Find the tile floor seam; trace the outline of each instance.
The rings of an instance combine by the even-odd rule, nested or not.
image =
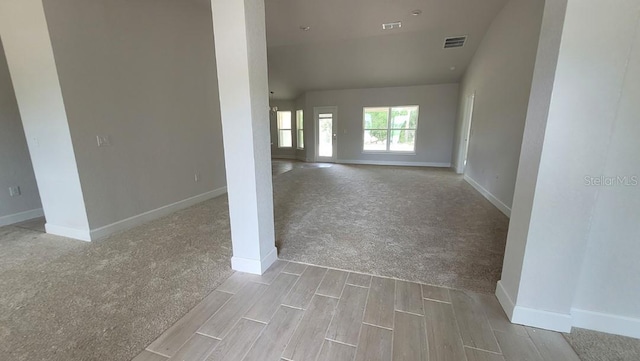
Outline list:
[[[449,305],[453,304],[450,302],[434,299],[423,297],[423,300],[426,300],[436,302],[447,304],[451,304]]]
[[[329,341],[329,338],[327,337],[332,324],[334,322],[336,315],[336,310],[339,305],[341,300],[344,293],[345,288],[347,287],[346,280],[345,278],[345,283],[344,283],[337,303],[326,331],[325,332],[324,338]],[[347,273],[347,277],[348,279],[348,275]],[[319,356],[318,354],[317,359]]]
[[[168,359],[172,357],[173,356],[169,356],[153,350],[147,349],[145,349],[145,350],[154,354],[155,354],[168,358]],[[182,344],[181,348],[183,346]],[[178,349],[179,351],[179,348]]]
[[[393,297],[394,295],[393,305],[392,326],[395,330],[396,312],[395,307],[396,303],[397,293],[397,287],[398,283],[396,279],[394,282],[394,286]],[[395,338],[395,331],[392,330],[391,339],[391,357],[393,357],[393,346]],[[421,297],[422,295],[422,287],[420,287],[421,291]],[[426,331],[425,334],[426,336]]]
[[[337,343],[349,346],[356,348],[356,352],[357,350],[357,345],[350,344],[345,342],[343,342],[336,340],[328,338],[325,338],[325,340],[326,340]]]
[[[347,283],[346,284],[348,285],[361,288],[369,288],[369,287],[358,285]]]
[[[222,338],[220,338],[216,337],[201,333],[202,332],[197,331],[193,334],[196,335],[198,335],[209,338],[214,339],[220,341],[222,341]]]
[[[305,309],[297,307],[284,304],[280,304],[280,306],[289,308],[303,311],[304,313]]]
[[[516,334],[514,334],[514,336],[526,339],[528,339],[534,347],[535,350],[538,356],[540,356],[540,360],[545,361],[547,361],[542,355],[538,347],[534,341],[527,332],[527,336],[523,336]],[[494,337],[495,337],[497,342],[497,338],[495,334],[497,332],[506,334],[508,332],[493,330]],[[498,342],[498,346],[502,354],[502,352],[503,352],[499,343]]]
[[[269,286],[269,285],[266,286],[264,290],[257,295],[256,294],[256,299],[251,303],[250,304],[245,312],[245,313],[249,311],[258,301],[259,297],[263,295],[266,291]],[[244,316],[245,315],[241,315],[235,323],[229,328],[225,334],[220,336],[221,340],[225,338]],[[216,312],[217,313],[221,310],[224,305],[223,306],[219,308]],[[226,302],[225,301],[225,305],[230,301],[232,297]],[[250,281],[246,283],[250,283],[259,284]],[[215,314],[211,316],[213,318]],[[210,319],[211,318],[209,318],[205,323]]]
[[[463,345],[463,348],[467,348],[471,349],[485,352],[497,355],[503,355],[500,351],[500,353],[493,351],[491,351],[479,348],[476,347]]]
[[[392,328],[382,326],[363,321],[362,323],[366,325],[367,325],[383,329],[393,331],[395,330]]]
[[[394,311],[403,313],[412,315],[417,316],[423,317],[426,315],[418,314],[413,312],[407,311],[396,309],[394,309]],[[442,303],[441,301],[440,303]]]
[[[362,330],[365,324],[364,323],[364,316],[368,303],[370,291],[370,288],[367,288],[367,294],[362,312],[361,323],[357,340],[356,351],[354,356],[354,360],[357,356],[360,343],[360,338],[362,335]],[[393,340],[393,332],[392,334],[392,342]]]
[[[313,295],[324,296],[322,297],[327,297],[335,299],[339,299],[338,300],[341,298],[334,296],[328,295],[320,293],[316,293]]]
[[[453,316],[454,326],[456,328],[458,337],[462,346],[464,355],[466,360],[467,359],[466,354],[466,352],[464,352],[464,348],[465,346],[464,341],[462,338],[462,334],[460,328],[458,324],[458,321],[455,314],[455,308],[453,307],[453,303],[449,304],[451,308],[451,312]],[[425,318],[425,323],[426,321],[426,316]]]
[[[395,281],[401,281],[415,283],[422,285],[432,286],[449,290],[462,291],[466,291],[466,289],[448,287],[448,286],[432,284],[423,282],[382,275],[370,273],[364,273],[347,269],[339,268],[330,266],[313,264],[297,261],[281,259],[281,260],[293,263],[298,263],[310,266],[322,267],[331,270],[341,271],[349,273],[355,273],[375,277],[391,279]],[[493,295],[493,292],[471,291],[478,293],[486,295]]]
[[[198,327],[194,333],[194,334],[198,333],[199,329],[210,319],[224,307],[234,295],[230,293],[222,291],[218,291],[215,289],[205,296],[205,298],[212,294],[214,292],[222,292],[231,295],[214,313],[202,323]],[[158,339],[163,336],[165,332],[179,322],[185,317],[196,307],[202,302],[202,300],[197,304],[182,317],[179,319],[160,335],[145,348],[146,349],[152,352],[157,353],[162,355],[161,353],[153,351],[147,348],[150,346]],[[176,352],[185,345],[188,340],[191,336],[190,336],[176,349],[175,353]],[[203,336],[207,336],[215,338],[214,336],[202,334]],[[173,356],[165,356],[170,358]]]
[[[267,322],[263,321],[256,320],[248,317],[246,316],[242,316],[241,319],[245,319],[251,321],[263,324],[263,325],[267,325],[268,324],[268,320]],[[276,311],[277,313],[277,310]],[[275,315],[275,312],[274,313]],[[273,315],[272,316],[273,318]],[[234,326],[235,328],[235,325]]]
[[[242,356],[239,360],[240,361],[244,360],[251,350],[252,349],[263,334],[268,324],[266,324],[260,331],[256,337],[251,344],[246,349],[246,350]]]

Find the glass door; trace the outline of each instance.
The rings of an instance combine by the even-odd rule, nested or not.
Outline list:
[[[336,121],[337,107],[320,107],[318,108],[314,108],[314,112],[316,121],[316,142],[316,161],[323,162],[336,162],[337,144],[337,134]]]

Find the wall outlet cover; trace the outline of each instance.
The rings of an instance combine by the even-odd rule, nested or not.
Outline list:
[[[13,187],[9,187],[9,192],[11,197],[19,196],[21,195],[21,191],[19,186],[11,186]]]
[[[111,141],[109,136],[107,135],[100,135],[96,136],[98,147],[106,147],[111,146]]]

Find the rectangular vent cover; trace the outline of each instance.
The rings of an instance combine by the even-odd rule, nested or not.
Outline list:
[[[402,25],[400,21],[396,21],[398,22],[394,22],[382,24],[383,31],[384,30],[388,30],[401,28]]]
[[[445,38],[444,47],[445,49],[463,47],[466,41],[467,37],[468,36],[457,36],[455,37],[449,37]]]

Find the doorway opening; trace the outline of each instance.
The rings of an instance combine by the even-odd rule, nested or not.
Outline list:
[[[467,164],[468,156],[469,144],[471,135],[473,114],[474,108],[475,96],[475,92],[466,97],[465,102],[464,116],[463,123],[463,135],[460,155],[456,172],[460,174],[464,173]]]
[[[314,110],[314,115],[316,131],[316,161],[323,162],[335,163],[337,156],[337,107],[316,107]]]

